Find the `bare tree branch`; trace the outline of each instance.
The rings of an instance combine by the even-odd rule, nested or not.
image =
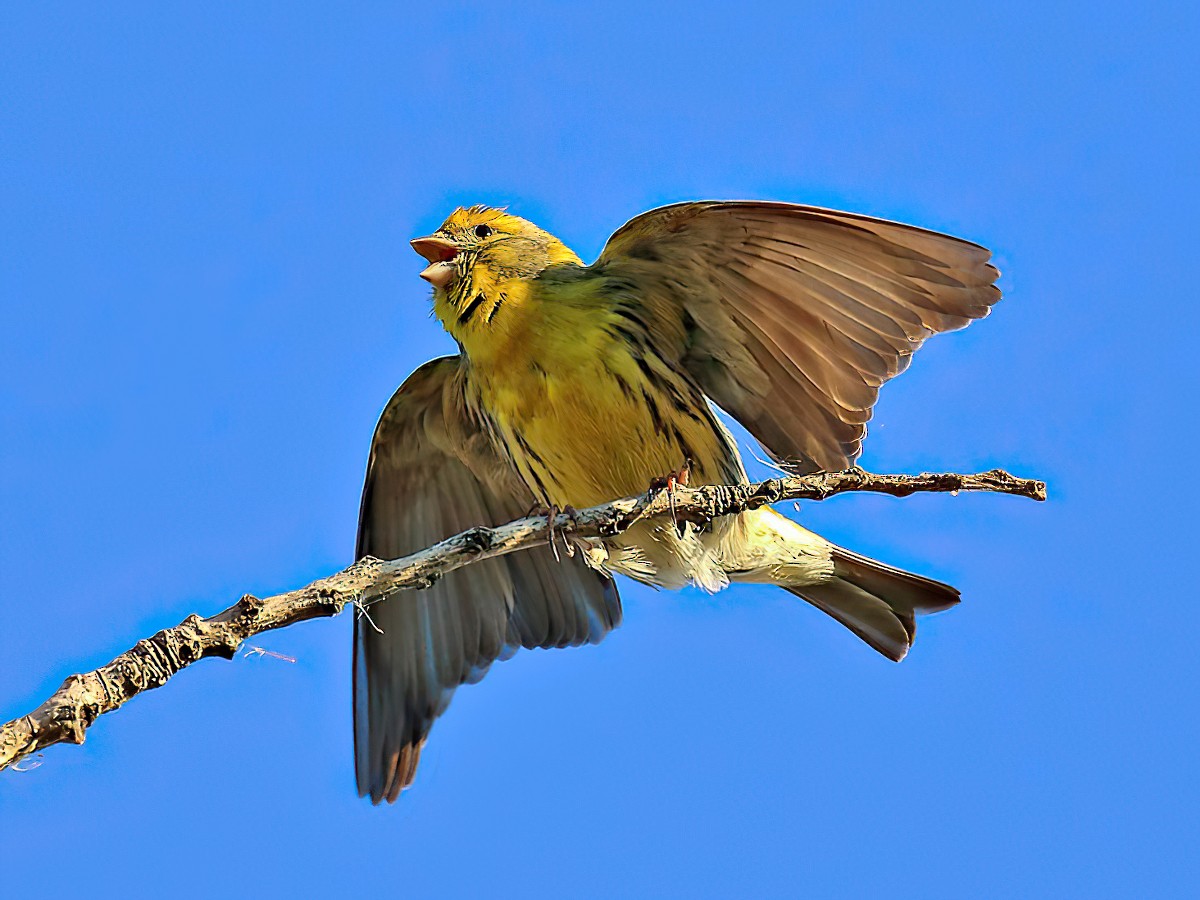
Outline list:
[[[262,599],[247,594],[229,608],[206,619],[193,614],[178,625],[163,630],[93,671],[69,676],[60,688],[37,709],[0,727],[0,771],[35,752],[58,742],[83,743],[86,731],[101,714],[115,710],[138,693],[161,686],[173,675],[200,659],[215,656],[232,659],[243,642],[252,636],[309,619],[337,615],[348,603],[365,615],[367,606],[398,591],[427,587],[446,573],[470,563],[544,543],[549,535],[546,516],[523,518],[497,527],[476,527],[393,562],[366,557],[344,570],[296,590]],[[674,514],[678,519],[701,523],[775,502],[804,499],[820,500],[848,491],[869,491],[903,497],[918,492],[989,491],[1045,500],[1045,483],[1017,478],[999,469],[979,474],[876,475],[854,468],[843,472],[771,479],[757,484],[708,486],[654,491],[585,510],[572,517],[560,514],[553,524],[554,531],[582,538],[612,537],[644,518]]]

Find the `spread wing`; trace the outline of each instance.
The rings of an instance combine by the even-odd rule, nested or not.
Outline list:
[[[520,647],[563,647],[598,641],[620,622],[622,608],[612,579],[583,565],[580,553],[557,562],[547,547],[539,547],[476,563],[451,572],[427,590],[399,592],[368,610],[372,624],[361,617],[355,622],[354,701],[356,775],[359,794],[392,801],[412,782],[420,752],[434,719],[444,712],[457,686],[480,680],[494,660],[508,658]],[[506,468],[483,434],[472,428],[463,415],[457,382],[458,358],[445,357],[423,365],[396,392],[383,413],[374,436],[363,495],[356,555],[392,558],[406,555],[475,525],[497,525],[525,515],[535,499]]]
[[[739,420],[774,456],[802,472],[843,469],[857,457],[880,386],[907,367],[912,354],[930,334],[957,329],[987,314],[1000,295],[986,248],[919,228],[847,213],[782,203],[756,202],[698,202],[663,207],[634,218],[612,236],[591,272],[608,278],[618,313],[642,318],[657,350],[669,361],[686,368],[715,402]]]

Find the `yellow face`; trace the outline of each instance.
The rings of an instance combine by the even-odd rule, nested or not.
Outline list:
[[[530,284],[548,267],[565,263],[579,265],[580,259],[556,238],[524,219],[493,208],[474,206],[455,210],[434,234],[412,241],[413,248],[431,264],[420,275],[434,285],[434,309],[444,326],[462,344],[484,331],[510,325],[528,299]]]

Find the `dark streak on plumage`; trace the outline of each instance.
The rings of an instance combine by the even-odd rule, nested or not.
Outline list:
[[[541,466],[545,467],[545,463],[541,456],[534,451],[522,434],[515,434],[514,436],[518,444],[527,455]]]
[[[609,327],[613,336],[624,341],[628,346],[632,354],[639,360],[642,358],[646,348],[646,339],[644,335],[634,332],[619,324],[614,324]]]
[[[671,436],[682,452],[685,464],[690,467],[697,457],[690,445],[680,430],[676,426],[671,426]]]
[[[504,292],[500,292],[496,302],[487,315],[486,322],[490,324],[498,311],[501,305],[507,300],[507,296]]]
[[[653,425],[657,433],[662,434],[666,432],[667,426],[657,402],[652,394],[643,389],[642,396],[645,403],[649,410]]]
[[[528,473],[530,477],[536,486],[540,499],[544,502],[548,503],[548,499],[550,495],[538,472],[531,467],[527,465],[523,467]]]
[[[611,296],[616,295],[637,296],[639,292],[639,287],[635,280],[626,277],[616,276],[607,276],[601,284],[600,288],[602,292]]]
[[[634,389],[622,375],[612,369],[606,364],[605,369],[606,373],[615,381],[627,400],[633,400],[635,396]]]
[[[650,331],[649,327],[641,315],[632,308],[625,305],[619,305],[614,310],[615,314],[623,318],[636,328],[639,333],[643,336],[643,339],[648,339]]]
[[[465,325],[466,323],[486,298],[484,293],[481,291],[476,296],[457,318],[460,325]]]
[[[696,410],[702,409],[704,405],[703,395],[699,388],[694,386],[693,398],[687,398],[674,382],[666,382],[665,386],[671,400],[673,409],[681,414],[686,415],[694,421],[700,422],[704,421],[703,417]]]
[[[634,358],[635,362],[645,378],[653,385],[659,385],[661,381],[645,359],[641,354],[635,354]]]

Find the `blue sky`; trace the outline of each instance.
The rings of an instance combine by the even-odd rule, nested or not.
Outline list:
[[[780,590],[741,588],[713,597],[624,586],[626,625],[596,649],[522,654],[459,695],[433,733],[416,786],[396,807],[373,809],[351,787],[348,619],[307,623],[256,642],[298,660],[207,661],[97,724],[83,747],[52,748],[33,772],[0,774],[0,873],[36,878],[68,866],[95,897],[171,882],[219,858],[222,887],[261,896],[364,892],[386,895],[955,897],[1180,895],[1197,880],[1197,670],[1193,625],[1194,391],[1198,14],[1160,6],[953,3],[899,9],[889,4],[603,4],[237,5],[8,8],[0,32],[0,719],[27,712],[72,672],[100,664],[154,630],[237,599],[298,586],[350,562],[362,472],[374,420],[393,389],[418,364],[453,347],[434,320],[408,239],[431,230],[458,202],[506,203],[593,258],[610,232],[642,209],[684,198],[767,197],[839,207],[958,233],[995,249],[1006,297],[988,321],[928,344],[905,375],[884,389],[862,463],[878,471],[973,470],[999,465],[1051,482],[1049,504],[993,496],[845,497],[803,507],[802,521],[840,543],[959,585],[964,604],[922,624],[914,653],[897,667]]]

